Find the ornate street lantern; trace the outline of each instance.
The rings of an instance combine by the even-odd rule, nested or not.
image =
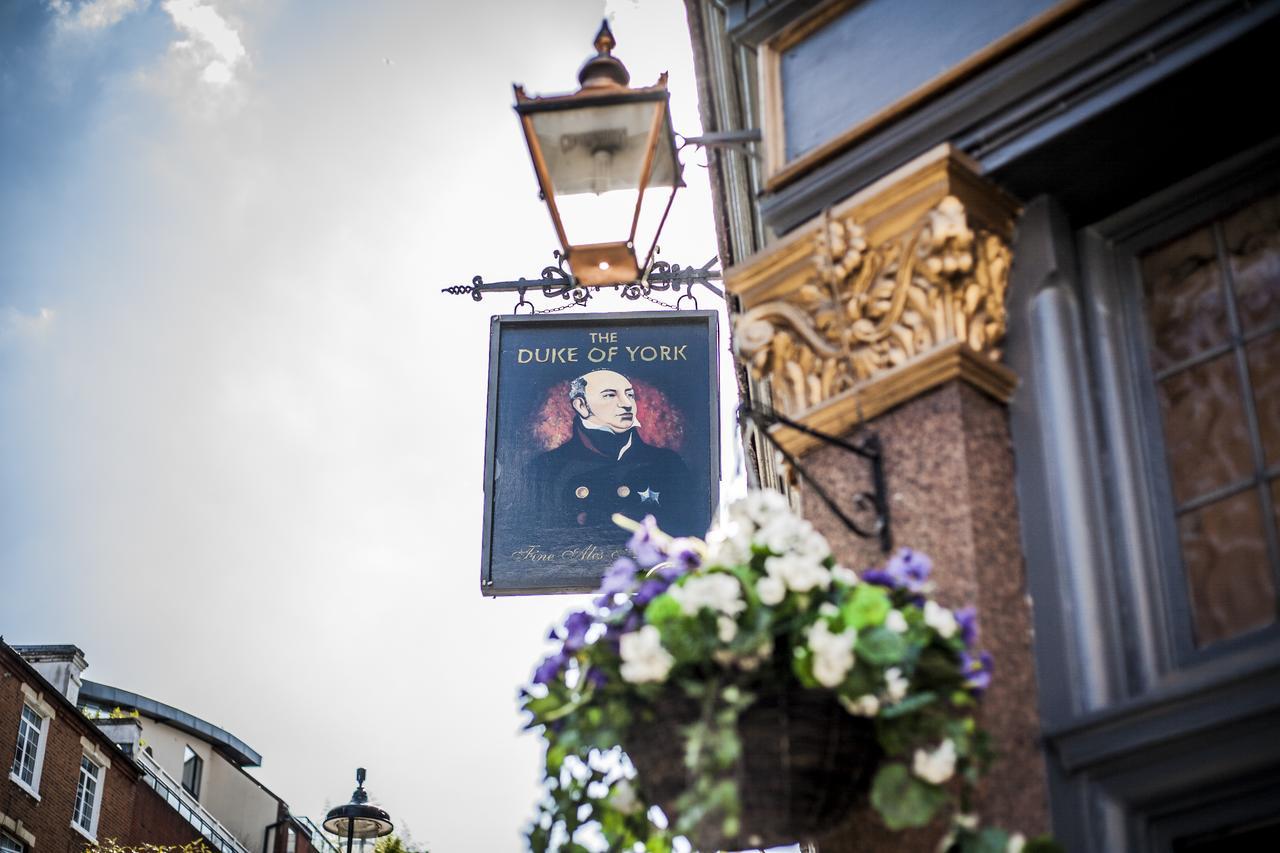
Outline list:
[[[347,853],[352,853],[353,839],[382,837],[391,833],[394,827],[387,812],[380,808],[368,803],[368,795],[363,786],[366,775],[364,767],[356,770],[357,786],[349,803],[334,808],[329,811],[323,823],[324,829],[330,833],[347,839]]]
[[[630,73],[612,53],[616,43],[606,20],[595,38],[596,53],[579,71],[580,90],[571,94],[542,97],[528,96],[520,85],[515,86],[516,104],[541,191],[572,274],[583,285],[599,286],[638,281],[652,264],[658,238],[678,189],[684,185],[670,117],[666,72],[649,88],[629,88]],[[671,188],[664,202],[662,194],[646,192],[656,188]],[[645,263],[640,263],[637,247],[641,247]]]

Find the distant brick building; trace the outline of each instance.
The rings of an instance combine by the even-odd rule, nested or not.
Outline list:
[[[74,702],[76,681],[69,677],[61,689],[50,682],[10,646],[0,642],[0,730],[7,748],[14,749],[9,772],[0,784],[0,843],[5,853],[57,853],[82,850],[89,844],[112,837],[123,843],[185,844],[200,837],[191,825],[142,781],[146,772],[79,711]],[[73,688],[70,697],[62,690],[69,686]]]
[[[76,646],[9,646],[0,640],[0,750],[12,749],[9,772],[0,786],[0,853],[70,853],[111,838],[125,845],[154,844],[181,845],[201,838],[215,853],[337,853],[310,820],[292,815],[286,803],[243,771],[244,765],[256,766],[261,757],[236,737],[194,716],[146,698],[80,679],[87,662]]]

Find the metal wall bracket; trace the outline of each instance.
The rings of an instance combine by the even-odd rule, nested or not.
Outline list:
[[[887,490],[883,464],[883,452],[878,433],[860,430],[857,438],[852,441],[827,434],[790,419],[769,408],[744,402],[739,410],[740,421],[754,423],[762,434],[777,450],[791,467],[852,533],[863,539],[878,538],[882,553],[889,553],[893,546]],[[785,426],[816,438],[827,444],[838,447],[868,461],[874,490],[858,492],[854,498],[856,511],[863,514],[874,513],[874,522],[869,528],[859,523],[843,510],[811,474],[770,432],[770,428],[777,425]]]
[[[544,298],[562,300],[565,304],[553,310],[586,305],[598,290],[609,288],[630,300],[646,299],[671,308],[682,307],[681,303],[691,299],[693,308],[698,308],[693,288],[701,286],[722,299],[724,291],[714,283],[722,280],[718,257],[713,257],[700,267],[686,266],[660,261],[652,263],[641,278],[636,281],[614,285],[592,286],[582,285],[565,267],[565,257],[558,249],[553,254],[558,263],[544,267],[537,279],[522,278],[512,281],[486,282],[477,274],[470,285],[458,285],[442,288],[442,292],[452,295],[469,295],[478,303],[487,294],[510,292],[518,293],[520,298],[517,307],[528,306],[531,312],[536,313],[533,304],[525,298],[530,292],[539,291]],[[680,296],[676,305],[667,305],[654,298],[655,293],[669,293]]]

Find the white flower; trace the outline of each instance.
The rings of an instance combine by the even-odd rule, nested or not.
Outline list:
[[[789,589],[798,592],[806,592],[819,587],[825,590],[831,583],[831,572],[818,561],[799,553],[789,552],[783,555],[768,557],[765,561],[765,569],[768,574],[783,581]]]
[[[627,779],[622,779],[614,784],[610,798],[613,807],[620,812],[627,815],[635,814],[639,809],[641,805],[634,788]]]
[[[889,610],[884,622],[884,627],[891,631],[901,634],[908,630],[908,625],[904,616],[898,609]]]
[[[820,615],[827,617],[834,617],[840,614],[839,608],[834,604],[830,602],[823,602],[819,608]]]
[[[979,822],[978,814],[969,814],[959,813],[954,816],[954,821],[957,826],[970,831],[974,831],[978,828]]]
[[[622,635],[620,639],[620,655],[623,661],[620,671],[624,680],[635,683],[664,681],[674,663],[672,656],[662,647],[660,634],[656,626],[646,625],[637,631]]]
[[[745,609],[746,604],[741,597],[741,588],[737,579],[732,575],[719,572],[714,572],[709,574],[689,576],[684,582],[669,588],[669,593],[681,606],[683,612],[687,615],[693,615],[703,608],[730,615],[735,615]]]
[[[879,713],[880,703],[877,697],[871,694],[866,694],[853,701],[841,695],[839,699],[844,708],[852,715],[865,717],[874,717]]]
[[[925,602],[924,613],[924,622],[936,631],[939,635],[945,639],[952,637],[958,629],[958,624],[952,612],[931,600]]]
[[[727,644],[733,641],[737,634],[738,628],[737,624],[731,616],[721,615],[717,619],[717,634],[720,642]]]
[[[894,667],[886,670],[885,675],[887,692],[890,703],[896,703],[902,700],[905,696],[907,692],[909,684],[908,680],[903,676],[899,668]]]
[[[748,520],[755,526],[763,526],[779,515],[791,515],[791,509],[787,498],[779,492],[766,489],[752,492],[747,497],[736,502],[729,508],[732,516]]]
[[[860,582],[858,575],[853,570],[841,565],[836,565],[831,569],[831,573],[834,580],[846,586],[854,586]]]
[[[954,774],[957,755],[955,745],[951,739],[947,738],[932,752],[921,749],[915,750],[912,770],[915,775],[925,781],[935,785],[941,785],[950,779]]]
[[[747,562],[751,556],[751,539],[754,529],[749,522],[743,522],[731,518],[722,522],[710,531],[707,538],[707,546],[706,565],[732,566]]]
[[[855,662],[853,647],[856,640],[856,630],[850,628],[839,634],[832,634],[826,620],[819,620],[808,630],[808,644],[813,654],[813,670],[815,678],[824,686],[834,688],[841,683]]]
[[[1021,853],[1026,843],[1026,838],[1021,832],[1012,834],[1009,838],[1005,849],[1005,853]]]
[[[756,586],[757,592],[762,602],[766,605],[772,606],[781,602],[786,594],[786,586],[781,579],[773,576],[767,576],[759,580]]]

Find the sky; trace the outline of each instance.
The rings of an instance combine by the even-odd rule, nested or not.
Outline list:
[[[483,599],[478,592],[489,315],[509,311],[515,296],[474,301],[439,293],[447,285],[537,275],[556,244],[511,107],[513,81],[538,94],[572,90],[601,18],[608,15],[635,85],[670,70],[674,126],[686,136],[700,132],[687,26],[679,0],[562,0],[462,3],[295,0],[0,0],[0,632],[9,643],[75,643],[87,653],[87,678],[148,695],[229,729],[265,757],[255,775],[300,813],[315,817],[349,797],[356,765],[368,767],[370,793],[414,839],[436,851],[514,851],[538,793],[540,742],[520,730],[515,694],[543,653],[546,628],[576,602],[570,597]],[[666,260],[700,264],[716,253],[703,155],[686,154],[686,181],[661,242]]]

